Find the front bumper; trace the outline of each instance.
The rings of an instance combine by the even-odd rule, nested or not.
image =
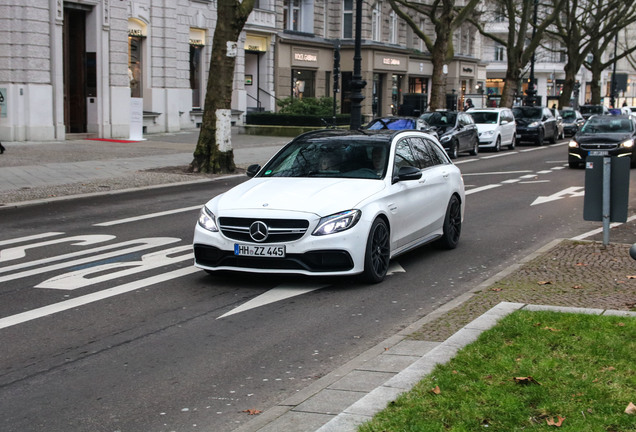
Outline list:
[[[633,148],[616,147],[609,149],[606,148],[602,149],[591,148],[592,146],[583,146],[583,148],[579,147],[568,147],[568,161],[572,163],[584,163],[586,159],[590,154],[595,155],[622,157],[627,157],[634,162],[634,157]]]
[[[518,127],[516,130],[517,141],[535,141],[539,138],[540,134],[540,128],[522,128]]]
[[[262,243],[231,239],[218,232],[209,231],[196,224],[194,234],[194,266],[210,271],[227,270],[257,273],[285,273],[311,275],[338,275],[357,274],[363,271],[368,228],[362,219],[353,227],[343,232],[322,236],[310,235],[315,227],[313,223],[300,239],[284,242],[268,243],[267,246],[285,245],[285,257],[269,257],[243,256],[235,254],[235,245],[262,246]]]

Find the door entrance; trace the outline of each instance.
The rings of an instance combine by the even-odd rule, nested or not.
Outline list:
[[[85,43],[86,37],[86,12],[80,9],[64,8],[63,42],[64,68],[64,116],[66,133],[83,133],[87,132],[86,109],[86,47]]]

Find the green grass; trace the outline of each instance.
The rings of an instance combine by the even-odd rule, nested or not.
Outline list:
[[[630,402],[636,403],[636,318],[545,312],[518,311],[506,317],[490,330],[483,333],[477,341],[461,350],[449,363],[438,366],[409,392],[403,394],[385,409],[359,428],[359,432],[514,431],[541,431],[554,430],[583,432],[636,431],[636,416],[623,413]],[[515,381],[515,377],[532,377],[536,382],[522,384]],[[548,420],[558,421],[558,416],[565,417],[560,427],[548,425]],[[441,389],[438,395],[430,391],[437,386]]]

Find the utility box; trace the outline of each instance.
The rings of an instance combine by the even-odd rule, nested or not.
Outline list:
[[[604,167],[604,158],[611,159],[610,165],[609,188],[610,199],[609,214],[610,222],[626,222],[628,214],[628,208],[630,173],[630,157],[588,156],[586,159],[584,209],[584,220],[593,221],[603,221],[603,215]]]

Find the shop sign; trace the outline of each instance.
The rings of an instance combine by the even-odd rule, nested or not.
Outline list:
[[[135,19],[128,19],[128,37],[147,37],[146,29],[146,25],[140,21]]]
[[[318,51],[314,50],[298,49],[294,49],[292,52],[292,63],[295,65],[303,65],[307,66],[308,63],[315,67],[318,62]]]
[[[388,53],[383,53],[375,53],[374,58],[374,68],[380,70],[384,69],[385,70],[404,71],[405,73],[408,68],[408,59],[406,56],[402,56],[392,55]]]
[[[266,37],[262,37],[247,35],[246,38],[244,48],[247,51],[251,51],[266,52],[268,45],[268,40]]]
[[[385,65],[395,66],[399,66],[402,64],[401,63],[400,59],[396,58],[385,57],[382,59],[382,63]]]
[[[195,46],[205,46],[205,31],[201,29],[190,28],[189,33],[189,44]]]

